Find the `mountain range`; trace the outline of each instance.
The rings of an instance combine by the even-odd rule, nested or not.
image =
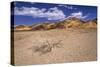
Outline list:
[[[34,30],[32,31],[39,30],[44,30],[57,29],[61,29],[74,28],[78,28],[85,29],[89,28],[89,29],[93,28],[93,29],[97,28],[97,18],[93,19],[94,20],[84,21],[79,19],[75,17],[71,17],[69,18],[68,18],[62,21],[56,22],[46,22],[37,24],[29,25],[31,26],[24,25],[20,25],[14,26],[14,28],[12,29],[19,31],[25,31]]]

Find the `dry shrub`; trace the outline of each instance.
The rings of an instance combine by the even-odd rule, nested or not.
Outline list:
[[[33,52],[38,53],[41,55],[48,53],[52,51],[52,49],[57,48],[61,48],[62,47],[62,43],[60,42],[63,40],[56,41],[58,42],[50,43],[51,42],[47,40],[43,43],[40,43],[43,45],[39,46],[32,46],[31,48]],[[30,48],[29,47],[29,49],[30,49]]]

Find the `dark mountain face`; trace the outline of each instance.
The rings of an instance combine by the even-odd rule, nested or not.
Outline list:
[[[91,21],[95,22],[97,25],[97,18],[96,18]]]

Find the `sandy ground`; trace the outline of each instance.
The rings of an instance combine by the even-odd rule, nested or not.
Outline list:
[[[97,36],[96,29],[89,29],[85,30],[81,29],[68,29],[64,30],[66,29],[59,30],[55,29],[56,30],[40,31],[28,31],[18,32],[14,32],[14,47],[15,51],[14,49],[15,55],[14,53],[15,57],[15,65],[23,65],[38,64],[42,64],[57,63],[70,62],[91,61],[95,61],[97,58]],[[48,41],[50,45],[55,44],[53,43],[58,43],[59,41],[59,47],[52,47],[52,50],[45,53],[41,53],[41,51],[39,51],[35,52],[36,45],[38,47],[44,45],[48,45],[47,42]]]

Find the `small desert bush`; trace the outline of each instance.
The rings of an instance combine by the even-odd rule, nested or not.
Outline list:
[[[51,42],[47,40],[46,42],[45,40],[44,44],[43,42],[41,46],[36,45],[38,46],[32,46],[31,48],[33,52],[37,53],[37,52],[41,55],[51,52],[54,48],[61,48],[62,47],[62,43],[61,42],[62,40],[56,42],[52,43]]]

